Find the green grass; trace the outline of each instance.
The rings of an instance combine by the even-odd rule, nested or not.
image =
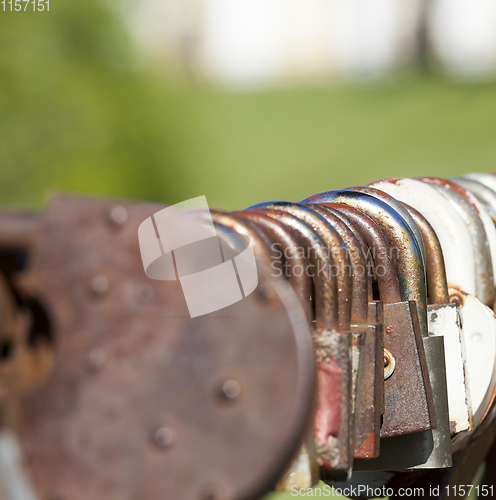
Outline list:
[[[165,84],[119,75],[110,79],[97,74],[83,77],[77,74],[77,87],[61,88],[57,97],[48,89],[35,91],[6,113],[0,127],[0,201],[3,205],[40,206],[48,193],[59,190],[144,199],[172,203],[205,193],[211,205],[228,209],[241,208],[260,201],[274,199],[299,199],[320,191],[365,183],[385,177],[425,175],[450,176],[476,170],[493,171],[496,157],[496,85],[462,86],[431,77],[366,88],[336,85],[323,88],[251,93],[227,93],[191,86],[172,88]]]
[[[212,206],[229,209],[241,208],[260,201],[274,199],[298,200],[319,191],[365,183],[389,176],[437,175],[448,176],[474,170],[491,171],[496,157],[496,84],[465,85],[453,83],[436,76],[415,76],[368,86],[333,84],[327,86],[246,93],[225,92],[198,85],[169,83],[151,75],[135,52],[117,16],[96,0],[77,0],[59,4],[51,13],[7,12],[0,16],[0,152],[0,204],[21,207],[41,207],[49,193],[59,190],[173,203],[204,193]]]
[[[320,191],[365,183],[385,177],[423,175],[451,176],[474,170],[492,170],[496,159],[496,86],[463,86],[432,78],[419,78],[391,85],[380,85],[369,88],[334,86],[318,89],[305,89],[247,94],[228,94],[203,90],[178,91],[174,99],[180,115],[188,117],[184,133],[188,138],[189,147],[181,153],[187,175],[182,178],[181,199],[198,194],[206,194],[210,202],[226,208],[241,208],[259,201],[274,199],[299,199]]]

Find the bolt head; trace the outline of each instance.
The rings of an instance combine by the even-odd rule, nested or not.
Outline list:
[[[272,284],[268,282],[265,282],[260,284],[259,288],[259,292],[264,299],[268,300],[272,300],[276,298],[276,292]]]
[[[92,280],[91,284],[91,288],[94,293],[98,295],[102,295],[103,294],[108,290],[109,286],[109,282],[108,278],[103,275],[96,275]]]
[[[102,366],[105,364],[107,357],[106,351],[102,348],[95,348],[93,349],[92,349],[89,355],[89,359],[91,363],[95,366]]]
[[[391,377],[395,369],[395,359],[393,355],[388,349],[384,348],[384,380],[386,380],[390,377]]]
[[[171,446],[174,440],[174,433],[170,428],[166,427],[162,427],[155,432],[155,441],[157,445],[163,448],[167,448],[167,447]]]
[[[126,208],[123,206],[119,205],[114,207],[113,207],[110,212],[110,218],[113,223],[117,225],[121,225],[125,223],[127,221],[128,217],[128,212]]]
[[[222,390],[224,397],[230,400],[237,398],[240,394],[241,392],[241,388],[240,384],[236,380],[232,379],[226,381],[223,385],[223,389]]]

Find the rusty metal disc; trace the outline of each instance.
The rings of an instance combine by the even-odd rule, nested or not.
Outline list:
[[[238,303],[215,313],[192,319],[188,316],[184,296],[178,282],[153,281],[145,276],[138,249],[137,226],[160,207],[131,205],[68,197],[55,199],[43,217],[30,252],[30,267],[19,282],[26,293],[42,296],[53,325],[57,349],[55,366],[47,382],[23,400],[19,433],[29,474],[40,499],[79,500],[151,500],[155,499],[220,500],[258,498],[274,486],[297,447],[306,426],[312,404],[313,376],[312,348],[305,316],[288,284],[271,277],[259,275],[259,288]]]

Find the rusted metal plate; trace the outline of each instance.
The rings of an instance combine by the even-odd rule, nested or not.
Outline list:
[[[259,289],[240,302],[214,313],[191,320],[179,282],[150,281],[144,274],[138,246],[137,226],[160,207],[61,197],[53,200],[40,222],[30,253],[29,270],[17,280],[25,293],[42,297],[53,322],[57,350],[54,369],[46,383],[23,400],[19,433],[29,472],[39,498],[76,500],[159,499],[163,498],[224,500],[257,498],[273,487],[299,445],[307,423],[313,395],[313,364],[307,320],[288,283],[259,275]]]
[[[378,399],[378,387],[383,381],[377,377],[377,365],[375,361],[379,361],[379,368],[382,357],[382,351],[378,360],[378,346],[383,343],[378,341],[379,335],[382,342],[382,324],[380,325],[352,325],[352,332],[361,331],[363,338],[363,344],[361,352],[362,362],[360,366],[359,381],[354,411],[355,415],[354,458],[371,458],[379,455],[379,444],[381,415],[381,408]],[[382,376],[382,371],[378,374]]]
[[[422,350],[422,340],[418,328],[413,323],[417,318],[413,301],[393,304],[384,304],[384,324],[386,325],[384,339],[384,348],[391,352],[395,361],[395,367],[394,371],[385,384],[385,406],[384,419],[381,431],[381,438],[425,430],[435,426],[433,418],[435,414],[432,407],[432,399],[429,385],[429,378],[425,376],[427,371],[427,366],[424,358],[418,354]]]
[[[450,468],[452,464],[451,450],[448,442],[444,442],[443,435],[449,435],[449,424],[447,419],[438,419],[438,433],[431,430],[398,436],[381,440],[381,455],[372,461],[377,468],[381,470],[428,469]],[[437,396],[434,400],[435,409],[437,414],[447,414],[448,404],[446,393],[446,379],[444,367],[444,360],[443,339],[439,337],[423,338],[425,351],[431,374],[431,380]],[[357,470],[367,470],[370,461],[356,461]]]
[[[379,441],[380,435],[380,429],[384,404],[383,355],[384,351],[383,344],[383,304],[379,301],[369,303],[369,325],[365,325],[365,338],[363,352],[362,381],[359,394],[356,414],[355,447],[355,458],[362,458],[366,459],[375,457],[379,455],[380,447]]]
[[[311,208],[323,216],[341,237],[349,255],[352,276],[351,293],[352,370],[352,409],[354,416],[355,429],[354,434],[354,458],[370,458],[379,455],[379,436],[381,412],[376,400],[380,387],[383,383],[382,369],[379,373],[380,379],[376,379],[377,369],[376,360],[380,365],[382,358],[382,324],[377,324],[377,314],[371,309],[379,303],[368,303],[368,293],[372,295],[371,278],[366,271],[367,263],[366,258],[368,248],[362,235],[349,219],[338,211],[324,205],[310,204]],[[376,358],[379,344],[381,345],[380,357]],[[373,315],[372,322],[368,323],[369,315]],[[344,295],[346,291],[340,291]]]

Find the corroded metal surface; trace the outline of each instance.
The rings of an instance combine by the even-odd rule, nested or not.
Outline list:
[[[326,221],[313,211],[295,209],[290,213],[280,208],[251,208],[250,210],[273,218],[283,223],[295,232],[306,249],[307,257],[312,267],[311,275],[314,284],[315,326],[312,334],[317,364],[317,400],[314,419],[314,430],[319,462],[324,466],[332,468],[334,473],[348,475],[352,465],[351,418],[351,336],[349,332],[349,313],[339,315],[340,305],[337,300],[337,279],[332,279],[332,256],[327,243],[322,239],[332,234],[327,229]],[[351,310],[349,306],[349,296],[345,302],[347,310]],[[338,266],[344,266],[344,262],[338,262]],[[304,220],[300,220],[296,215],[301,215]],[[313,222],[315,229],[307,220]]]
[[[19,399],[26,393],[35,388],[45,380],[51,370],[53,362],[53,346],[49,338],[39,333],[39,319],[33,315],[38,304],[34,305],[31,298],[20,294],[18,289],[0,272],[0,425],[14,429],[18,426],[19,408]]]
[[[363,336],[363,346],[361,356],[359,385],[355,404],[355,458],[369,458],[378,456],[381,418],[382,413],[380,399],[383,392],[380,388],[383,384],[383,378],[378,368],[382,359],[383,333],[382,325],[375,322],[378,318],[374,318],[372,324],[368,323],[369,315],[369,278],[366,259],[367,249],[362,247],[360,241],[349,227],[336,215],[337,211],[325,206],[314,205],[315,209],[338,231],[346,246],[350,258],[352,273],[352,312],[351,316],[352,332]],[[360,339],[356,338],[357,346]],[[348,219],[349,224],[354,224]]]
[[[452,190],[446,189],[436,184],[429,184],[446,197],[461,216],[465,224],[469,231],[474,249],[476,288],[476,296],[485,304],[493,307],[495,299],[495,294],[493,268],[489,243],[484,225],[480,216],[476,208],[462,196]]]
[[[332,281],[329,277],[335,278],[337,288],[340,292],[337,297],[338,305],[339,329],[344,332],[348,330],[351,317],[351,278],[349,270],[349,259],[343,242],[339,235],[327,222],[324,218],[306,205],[288,202],[269,203],[254,205],[251,209],[259,209],[263,208],[286,212],[306,222],[321,237],[324,242],[331,259],[330,266],[324,269],[322,273],[316,273],[327,277],[328,281]]]
[[[260,288],[241,302],[202,318],[190,319],[179,282],[150,281],[143,272],[137,241],[137,225],[161,206],[121,205],[127,214],[125,222],[116,224],[108,217],[116,203],[74,198],[55,198],[40,223],[28,268],[22,275],[22,292],[42,296],[52,319],[57,348],[54,369],[45,384],[23,400],[19,430],[27,461],[28,471],[40,498],[102,499],[139,498],[163,498],[164,492],[174,498],[257,498],[274,485],[301,441],[312,402],[313,370],[310,339],[305,316],[293,292],[286,283],[259,273]]]
[[[23,249],[32,243],[34,238],[36,229],[38,225],[40,216],[39,214],[11,212],[2,212],[0,215],[0,225],[1,229],[0,234],[0,248],[4,249]]]
[[[471,482],[460,465],[474,472],[473,461],[479,462],[488,452],[494,433],[496,382],[496,318],[487,305],[465,291],[472,291],[491,307],[495,304],[496,230],[496,174],[477,174],[453,181],[431,178],[416,180],[392,179],[368,186],[323,193],[299,203],[277,202],[258,205],[242,212],[211,211],[219,237],[234,243],[238,233],[249,237],[257,258],[259,287],[245,299],[225,309],[191,320],[179,282],[150,281],[143,272],[136,235],[138,224],[163,206],[60,197],[42,214],[0,213],[0,415],[2,423],[17,429],[26,458],[27,471],[40,499],[149,499],[167,497],[219,500],[256,498],[273,488],[309,487],[317,480],[317,463],[325,481],[347,479],[352,468],[365,471],[423,469],[419,472],[384,474],[371,480],[390,486],[453,485]],[[440,470],[451,465],[451,447],[455,453],[453,471]],[[462,380],[465,354],[468,380]],[[464,251],[473,245],[474,259]]]
[[[340,219],[353,234],[355,237],[359,246],[361,254],[366,261],[362,264],[365,266],[363,270],[359,267],[360,273],[364,273],[371,279],[366,279],[367,285],[367,296],[369,302],[373,301],[373,289],[374,265],[372,257],[372,253],[366,241],[366,239],[355,223],[346,215],[342,211],[338,210],[330,204],[317,205],[326,209]],[[362,265],[359,262],[358,265]]]
[[[400,361],[400,365],[405,361],[404,371],[400,371],[398,376],[389,378],[384,384],[385,398],[384,421],[381,431],[381,437],[391,436],[397,433],[425,430],[431,428],[431,420],[425,420],[425,415],[433,415],[432,398],[423,347],[417,328],[417,314],[413,313],[414,318],[408,319],[404,314],[409,314],[410,306],[401,306],[401,299],[398,278],[395,272],[388,243],[380,228],[364,214],[357,213],[351,207],[344,211],[361,227],[369,243],[373,251],[376,267],[381,266],[380,271],[377,276],[380,293],[384,303],[384,347],[390,349]],[[412,373],[412,379],[421,384],[413,390],[409,383],[408,377],[402,378],[401,373]],[[409,350],[414,349],[417,353],[418,364],[409,365],[412,361],[409,356]],[[401,322],[403,329],[397,330],[397,322]],[[402,421],[405,427],[400,432],[399,427]],[[391,342],[396,336],[397,340],[395,345]],[[418,408],[421,408],[419,415],[415,414]],[[411,402],[412,411],[408,411]],[[402,335],[398,337],[400,330]]]
[[[476,292],[474,251],[469,232],[461,217],[445,198],[429,185],[413,179],[389,179],[374,184],[401,201],[408,204],[419,211],[433,227],[441,243],[445,260],[446,272],[449,285],[453,287],[463,289],[468,293],[475,294]],[[449,248],[456,248],[457,252],[449,252]]]
[[[307,261],[300,250],[301,244],[296,236],[289,231],[283,224],[272,218],[253,211],[242,211],[231,213],[232,216],[248,220],[253,224],[253,229],[270,239],[269,248],[273,250],[270,254],[272,261],[272,272],[278,276],[284,275],[297,295],[309,322],[312,322],[311,299],[311,279],[305,271],[307,267]],[[287,469],[276,485],[276,491],[292,491],[292,488],[307,488],[315,486],[319,480],[319,466],[317,460],[312,422],[309,422],[308,428],[296,455]],[[274,264],[281,264],[275,268]]]
[[[397,270],[402,300],[414,300],[417,306],[420,327],[423,336],[427,336],[427,330],[425,272],[423,261],[418,243],[410,227],[400,215],[390,206],[384,202],[370,195],[355,191],[332,191],[315,195],[303,201],[314,203],[341,203],[360,210],[380,226],[388,240]]]
[[[383,470],[426,469],[434,469],[451,468],[452,460],[449,437],[449,421],[439,419],[437,429],[419,433],[409,434],[381,440],[381,455],[374,460],[376,468]],[[429,363],[432,383],[436,390],[435,409],[437,414],[447,414],[448,406],[444,365],[443,339],[439,337],[431,337],[423,340],[427,358]],[[368,470],[359,468],[368,464],[364,461],[357,465],[357,470]]]
[[[313,229],[310,225],[294,216],[283,211],[272,209],[253,210],[253,211],[270,217],[283,223],[297,234],[307,251],[307,258],[311,266],[311,272],[308,273],[312,278],[314,289],[313,299],[315,314],[315,325],[317,329],[336,329],[339,325],[337,291],[336,280],[316,280],[317,276],[322,274],[327,275],[332,264],[331,257],[323,240]]]
[[[426,254],[426,272],[428,295],[429,303],[434,304],[449,304],[448,284],[447,280],[443,253],[437,236],[429,222],[415,209],[404,202],[403,204],[420,230],[423,238]]]
[[[423,237],[426,250],[427,283],[431,305],[428,306],[429,336],[441,336],[444,340],[445,360],[451,434],[469,430],[473,428],[473,420],[471,404],[467,386],[466,375],[464,337],[461,327],[460,308],[458,304],[450,302],[449,294],[443,256],[439,240],[432,227],[423,216],[411,207],[405,204],[419,228]],[[449,447],[449,436],[444,437],[448,440],[446,446]],[[440,433],[441,429],[437,428],[434,432]],[[437,437],[438,444],[441,438]]]
[[[427,365],[423,353],[422,338],[420,337],[418,325],[414,323],[417,318],[411,301],[392,304],[384,304],[384,319],[385,329],[384,346],[395,356],[396,368],[393,374],[385,383],[386,405],[383,424],[381,428],[381,437],[387,437],[425,430],[435,426],[435,414],[431,406],[432,402],[432,394],[428,377],[426,380]]]
[[[374,221],[361,211],[343,204],[326,203],[322,206],[328,206],[338,210],[347,216],[360,230],[370,249],[370,254],[375,265],[375,270],[378,283],[379,293],[382,299],[386,303],[392,303],[401,301],[398,276],[392,260],[392,253],[387,239],[379,227]]]
[[[353,456],[351,439],[352,427],[351,399],[352,395],[351,349],[350,320],[351,311],[350,296],[345,297],[340,302],[332,300],[332,293],[338,289],[338,279],[333,277],[333,264],[339,269],[341,278],[349,282],[345,289],[350,290],[350,276],[346,274],[346,261],[339,260],[344,251],[342,241],[336,239],[336,233],[330,230],[326,221],[316,213],[303,207],[294,206],[288,211],[280,206],[261,209],[256,207],[250,209],[274,218],[284,223],[295,231],[308,250],[309,259],[314,266],[312,275],[315,291],[315,328],[313,334],[317,365],[317,400],[314,422],[314,430],[319,461],[323,466],[332,468],[335,473],[347,473],[351,469]]]
[[[367,320],[368,288],[368,276],[366,272],[366,262],[363,253],[363,249],[360,248],[358,241],[350,229],[336,216],[331,212],[325,206],[321,207],[314,204],[311,209],[320,214],[339,235],[342,240],[349,258],[350,266],[348,273],[351,277],[351,306],[350,321],[354,324],[365,324]]]
[[[409,214],[403,207],[399,201],[388,193],[379,189],[374,184],[376,183],[372,183],[366,186],[359,186],[348,188],[346,190],[359,192],[370,195],[384,202],[393,208],[407,223],[413,233],[418,245],[424,262],[425,262],[425,250],[420,232],[411,218]]]
[[[300,239],[283,224],[279,221],[256,211],[238,211],[231,214],[250,220],[258,227],[266,232],[273,241],[276,254],[272,258],[277,261],[282,261],[285,270],[280,273],[286,277],[289,282],[298,296],[307,316],[310,322],[312,318],[311,304],[310,300],[312,291],[312,282],[311,278],[307,272],[308,261],[301,251],[302,245]]]
[[[481,420],[484,411],[488,385],[494,369],[494,358],[489,356],[492,361],[488,364],[488,358],[481,367],[480,361],[485,355],[492,352],[492,340],[487,346],[487,351],[479,350],[472,337],[472,331],[468,334],[468,328],[477,328],[477,337],[485,340],[494,339],[492,321],[487,315],[486,306],[471,294],[467,295],[467,290],[476,291],[475,283],[475,269],[476,264],[473,257],[474,252],[469,232],[463,220],[446,199],[433,188],[421,182],[410,179],[397,179],[382,182],[378,185],[403,201],[410,203],[424,215],[436,232],[442,248],[446,266],[446,271],[450,292],[450,300],[458,300],[462,306],[461,311],[463,332],[467,354],[466,363],[471,401],[475,426]],[[477,379],[477,387],[472,385]],[[461,284],[457,286],[452,284],[457,282]],[[479,362],[474,361],[480,355]],[[474,272],[469,276],[471,268]],[[480,311],[476,315],[475,310]]]
[[[317,203],[337,202],[352,206],[363,212],[377,224],[384,233],[391,246],[395,246],[398,251],[396,258],[398,273],[399,290],[404,296],[417,298],[413,312],[408,302],[389,304],[384,300],[384,322],[385,328],[384,347],[390,349],[405,365],[405,370],[399,370],[397,376],[389,378],[385,384],[385,402],[384,419],[381,431],[381,437],[389,436],[429,429],[436,424],[432,400],[432,394],[422,341],[420,335],[427,337],[427,331],[420,329],[419,320],[415,310],[426,312],[426,302],[425,281],[419,277],[424,275],[422,260],[413,234],[400,216],[390,207],[381,201],[371,196],[357,192],[338,191],[318,194],[308,200]],[[413,352],[416,356],[414,361],[410,357]],[[421,266],[421,274],[415,266]]]

